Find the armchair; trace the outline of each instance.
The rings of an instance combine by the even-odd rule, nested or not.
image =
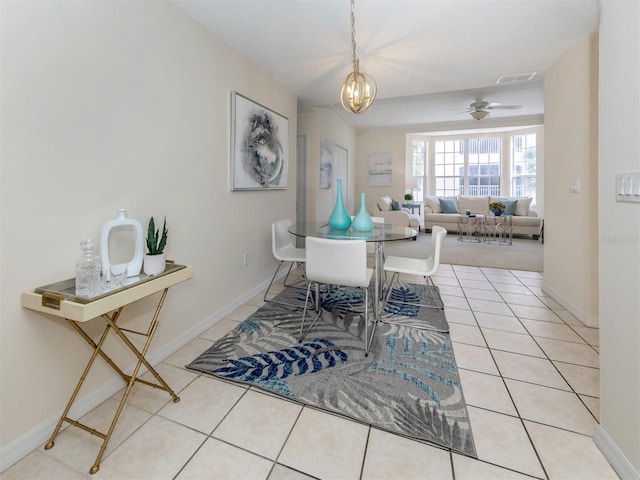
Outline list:
[[[383,217],[385,223],[404,226],[416,229],[418,233],[423,223],[423,219],[418,215],[413,214],[407,209],[393,210],[392,205],[392,199],[386,195],[377,199],[376,206],[375,216]]]

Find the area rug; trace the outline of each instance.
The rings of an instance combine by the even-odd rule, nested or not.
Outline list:
[[[400,324],[378,323],[369,354],[365,357],[363,295],[356,290],[341,289],[331,295],[323,295],[321,317],[301,344],[297,342],[305,291],[289,288],[267,303],[190,363],[188,368],[237,382],[252,385],[294,401],[340,414],[390,432],[433,443],[476,458],[476,452],[467,411],[449,335]],[[437,321],[441,316],[438,310],[425,308],[408,312],[398,308],[392,308],[384,314],[387,321]],[[423,296],[425,292],[417,285],[408,285],[412,295]]]

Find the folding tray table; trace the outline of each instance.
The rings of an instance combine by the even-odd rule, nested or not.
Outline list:
[[[142,275],[128,279],[124,286],[90,298],[79,297],[75,295],[75,279],[66,280],[35,289],[33,292],[24,292],[22,296],[22,307],[63,318],[85,339],[94,350],[63,412],[45,449],[53,448],[55,439],[65,421],[103,439],[102,445],[90,473],[94,474],[99,470],[100,462],[119,419],[131,389],[136,382],[166,391],[176,403],[179,398],[146,359],[145,357],[158,324],[158,318],[169,288],[193,277],[193,267],[168,262],[163,273],[153,276]],[[107,433],[102,433],[67,416],[94,362],[99,354],[127,384],[126,388]],[[117,323],[125,306],[158,292],[162,293],[146,333],[120,327]],[[112,329],[115,333],[136,357],[137,362],[131,375],[127,375],[102,349],[107,335]],[[82,329],[81,324],[100,316],[107,324],[97,343]],[[143,348],[139,351],[125,333],[139,335],[146,338]],[[143,364],[159,383],[149,382],[138,377],[139,371]]]

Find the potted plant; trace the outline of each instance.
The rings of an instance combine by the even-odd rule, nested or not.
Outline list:
[[[500,216],[504,213],[505,205],[503,202],[499,201],[489,202],[489,208],[491,211],[495,216]]]
[[[158,228],[156,228],[153,216],[149,219],[146,241],[148,252],[144,258],[144,265],[143,267],[144,273],[150,276],[162,273],[166,267],[166,256],[164,252],[167,240],[168,231],[166,227],[166,215],[165,217],[161,236]]]
[[[413,195],[410,193],[406,193],[404,196],[404,200],[408,202],[413,200]]]

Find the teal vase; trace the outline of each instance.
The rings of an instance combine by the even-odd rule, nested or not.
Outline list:
[[[366,206],[365,193],[362,191],[361,196],[360,209],[357,215],[353,218],[352,225],[354,230],[361,231],[365,232],[372,231],[374,227],[374,223],[372,219],[366,210]]]
[[[332,229],[345,230],[349,228],[351,224],[351,219],[345,207],[342,195],[341,183],[341,179],[336,179],[337,187],[337,193],[335,206],[329,218],[329,224]]]

